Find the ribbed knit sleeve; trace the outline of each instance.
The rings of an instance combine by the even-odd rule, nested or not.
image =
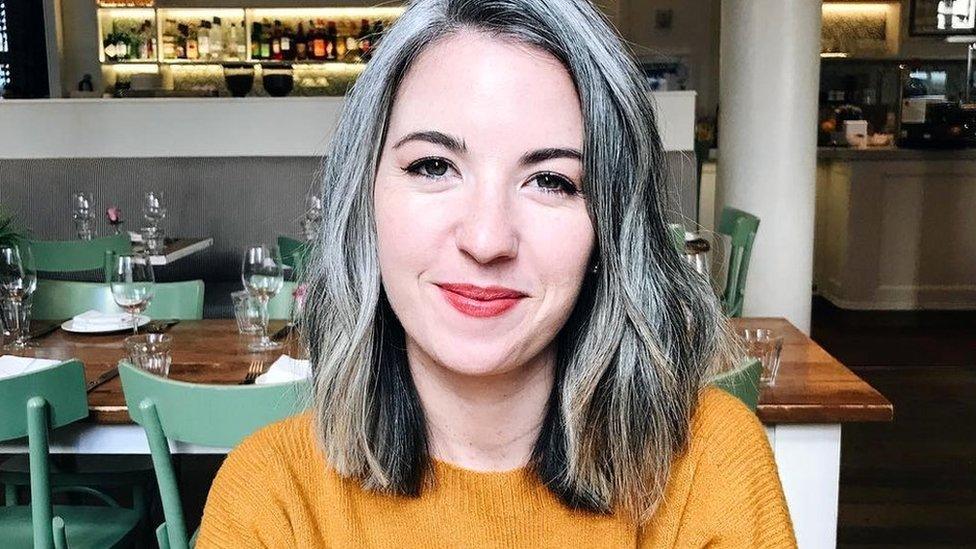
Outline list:
[[[682,514],[678,539],[684,539],[689,545],[716,548],[795,548],[796,543],[790,518],[773,455],[765,432],[757,417],[737,399],[717,389],[709,389],[702,399],[693,427],[692,455],[697,457],[687,503]]]

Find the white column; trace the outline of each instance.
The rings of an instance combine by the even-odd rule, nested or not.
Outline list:
[[[817,115],[821,12],[821,0],[721,0],[719,153],[716,215],[727,205],[756,214],[761,220],[748,274],[744,311],[745,316],[784,316],[805,333],[809,334],[813,253]]]

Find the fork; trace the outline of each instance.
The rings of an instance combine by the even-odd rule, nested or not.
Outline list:
[[[263,360],[252,360],[249,365],[245,378],[240,383],[240,385],[254,384],[257,377],[263,372],[264,366]]]

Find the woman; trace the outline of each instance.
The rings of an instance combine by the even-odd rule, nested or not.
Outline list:
[[[324,168],[326,220],[311,274],[304,330],[310,341],[317,396],[311,412],[261,430],[229,455],[210,493],[201,531],[201,546],[652,547],[789,547],[795,544],[771,452],[758,420],[734,398],[706,385],[708,377],[734,363],[733,346],[717,302],[706,285],[675,254],[663,217],[663,155],[647,87],[614,31],[589,3],[575,0],[421,0],[413,2],[388,33],[349,95]]]

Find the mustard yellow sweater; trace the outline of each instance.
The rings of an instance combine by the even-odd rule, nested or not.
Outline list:
[[[231,452],[219,472],[208,497],[197,548],[279,547],[283,548],[350,547],[442,548],[545,547],[653,547],[776,548],[797,546],[771,451],[760,423],[738,400],[713,387],[703,392],[693,423],[688,451],[675,461],[662,504],[650,522],[639,528],[618,516],[602,516],[570,511],[523,469],[509,472],[474,472],[435,460],[436,488],[415,499],[375,494],[362,490],[356,482],[340,477],[327,464],[310,431],[310,416],[305,414],[274,424],[252,435]]]

